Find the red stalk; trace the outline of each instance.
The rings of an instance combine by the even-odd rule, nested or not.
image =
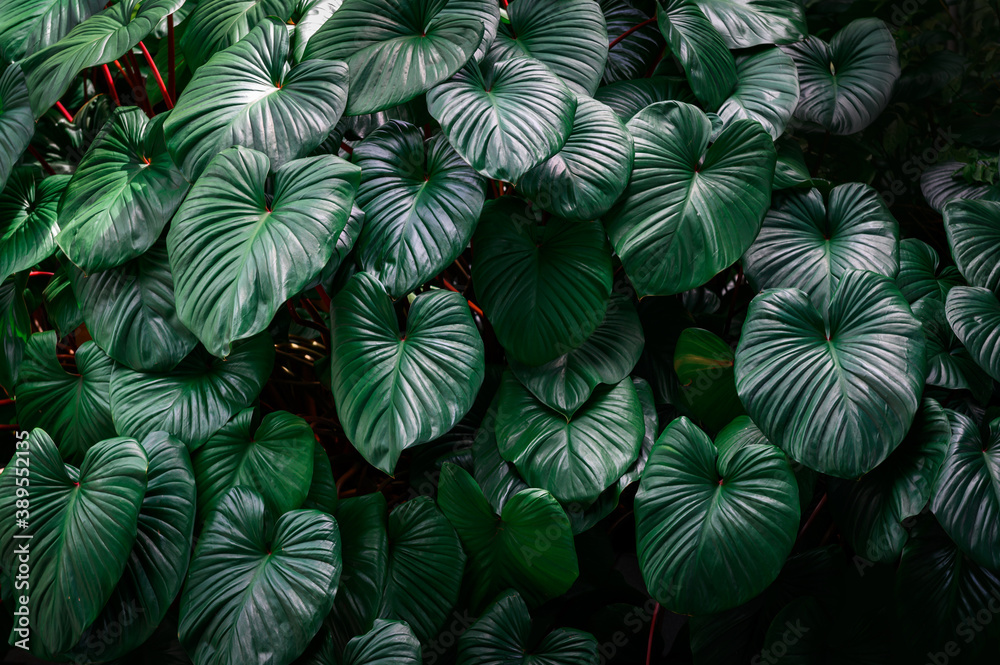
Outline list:
[[[656,17],[654,16],[634,26],[610,42],[609,46],[609,50],[621,41],[638,30],[656,21]]]
[[[50,272],[42,271],[32,271],[29,273],[29,277],[42,276],[53,276],[54,273]]]
[[[353,148],[345,143],[343,142],[342,142],[340,147],[344,150],[350,155],[353,156]]]
[[[458,289],[451,284],[448,280],[442,277],[441,279],[445,288],[451,291],[460,293]],[[482,317],[485,317],[483,310],[473,303],[467,300],[468,306]]]
[[[61,102],[57,101],[55,105],[57,109],[61,112],[68,122],[73,123],[73,117]]]
[[[325,311],[329,312],[331,303],[331,300],[325,290],[322,286],[317,286],[316,290],[320,297]]]
[[[55,175],[55,171],[47,162],[44,158],[34,147],[29,145],[28,150],[32,155],[35,159],[39,161],[43,168],[47,171],[49,175]]]
[[[156,66],[152,57],[143,42],[140,39],[139,45],[149,66],[153,73],[166,105],[168,109],[173,109],[173,103],[171,97],[168,93],[166,86]]]
[[[658,602],[655,606],[651,623],[647,646],[647,650],[646,665],[650,665],[651,661],[653,643],[654,639],[657,622],[661,607]]]
[[[106,81],[116,105],[120,107],[121,103],[117,93],[112,75],[107,64],[102,65]],[[121,67],[117,61],[114,62],[121,70]]]

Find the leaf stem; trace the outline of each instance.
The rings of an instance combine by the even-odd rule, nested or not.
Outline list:
[[[57,101],[55,105],[56,107],[66,119],[68,122],[73,123],[73,117],[61,102]]]
[[[653,644],[657,622],[661,609],[661,605],[657,602],[654,608],[653,616],[651,622],[647,646],[646,665],[650,665],[651,661]]]
[[[609,50],[630,35],[642,28],[656,21],[656,16],[645,20],[629,29],[610,42],[609,46]]]
[[[345,151],[351,156],[353,156],[353,148],[344,142],[342,141],[340,145],[341,149]]]
[[[168,109],[173,109],[173,103],[166,86],[158,70],[152,57],[144,43],[140,39],[139,45],[150,68],[153,73],[166,105]]]
[[[820,511],[825,505],[829,496],[825,493],[824,493],[814,510],[812,512],[800,531],[797,537],[800,539],[806,531],[812,524]]]
[[[49,175],[55,175],[55,171],[47,162],[44,158],[33,146],[29,145],[28,150],[37,161],[39,161],[43,168],[47,171]]]
[[[446,279],[442,277],[441,280],[446,289],[458,293],[462,293]],[[467,300],[468,305],[471,309],[482,317],[485,317],[483,310],[475,304]]]
[[[107,64],[102,65],[102,66],[107,84],[110,92],[117,107],[122,105],[118,96],[114,81],[109,68]],[[118,64],[116,60],[114,64]]]

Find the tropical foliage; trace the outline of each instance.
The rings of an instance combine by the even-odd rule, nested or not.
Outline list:
[[[993,0],[206,0],[0,0],[0,388],[0,462],[0,633],[16,662],[314,665],[885,664],[997,663],[1000,652],[1000,8]]]

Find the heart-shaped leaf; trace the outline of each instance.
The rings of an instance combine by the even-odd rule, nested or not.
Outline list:
[[[630,300],[623,296],[613,295],[601,323],[582,345],[547,363],[537,366],[526,365],[513,358],[508,359],[514,375],[539,400],[547,406],[569,416],[584,403],[599,384],[617,384],[629,374],[639,359],[644,343],[644,336],[639,318]]]
[[[149,34],[161,19],[175,11],[183,4],[183,0],[122,0],[76,25],[66,36],[29,56],[22,63],[28,86],[31,105],[35,117],[39,118],[62,97],[74,79],[82,70],[114,61],[130,51]]]
[[[825,309],[843,273],[850,269],[866,270],[894,278],[898,270],[898,224],[875,190],[861,183],[850,183],[833,188],[826,199],[817,188],[807,192],[776,195],[772,208],[765,217],[760,233],[744,257],[744,269],[755,290],[778,288],[796,288],[806,292],[817,306]]]
[[[163,430],[183,440],[193,452],[234,415],[246,407],[256,398],[270,374],[274,359],[274,348],[269,335],[263,333],[235,345],[232,354],[224,361],[209,354],[201,348],[197,348],[168,373],[139,373],[118,364],[112,372],[110,390],[111,411],[118,431],[142,439],[154,431]]]
[[[339,504],[336,517],[340,530],[342,546],[343,572],[333,608],[326,622],[336,646],[345,646],[352,637],[366,633],[372,629],[380,610],[382,595],[386,586],[389,547],[385,520],[386,500],[380,492],[344,499]]]
[[[517,57],[481,67],[474,64],[465,67],[452,77],[433,88],[427,95],[428,112],[441,124],[442,130],[455,150],[477,171],[493,179],[516,182],[529,170],[558,152],[565,143],[570,133],[577,103],[575,95],[540,62],[526,57]]]
[[[519,183],[519,190],[537,206],[553,214],[576,220],[591,220],[599,218],[608,211],[624,190],[632,168],[633,154],[632,139],[622,122],[610,108],[596,101],[581,96],[578,102],[571,131],[565,144],[555,155],[526,173]]]
[[[103,8],[107,4],[101,0],[0,0],[0,49],[7,58],[15,61],[53,44],[60,40],[75,26]]]
[[[953,541],[978,564],[994,570],[1000,567],[1000,493],[997,486],[1000,481],[1000,417],[980,429],[968,416],[954,412],[949,412],[952,430],[950,443],[933,492],[930,509]]]
[[[799,85],[794,62],[789,55],[776,47],[736,58],[737,83],[730,97],[722,103],[717,112],[724,122],[740,119],[754,120],[761,123],[774,139],[781,136],[799,101]]]
[[[506,502],[499,517],[494,511],[471,475],[456,464],[444,463],[440,477],[438,504],[460,536],[471,566],[473,605],[481,606],[506,588],[514,588],[534,606],[566,592],[578,576],[579,570],[570,524],[565,512],[553,496],[542,489],[526,489],[517,493]]]
[[[601,87],[595,95],[595,99],[609,106],[623,122],[628,122],[639,112],[649,105],[659,102],[674,100],[692,103],[696,101],[685,80],[678,77],[655,76],[648,78],[616,82]]]
[[[19,424],[25,428],[44,428],[58,444],[60,453],[70,463],[79,463],[91,446],[116,434],[110,406],[109,385],[114,363],[92,342],[83,342],[74,355],[77,373],[67,373],[57,358],[57,336],[53,330],[34,334],[28,340],[23,361],[20,365],[15,392]]]
[[[294,14],[299,15],[295,22],[293,52],[293,61],[298,62],[304,59],[305,48],[311,38],[332,16],[343,4],[343,0],[300,0],[297,4]]]
[[[6,280],[9,275],[32,267],[52,254],[56,248],[56,236],[59,231],[57,213],[58,202],[69,180],[69,176],[59,175],[41,178],[33,168],[20,167],[13,170],[5,188],[0,195],[0,282]]]
[[[845,271],[825,313],[818,311],[802,290],[780,289],[764,291],[751,302],[736,355],[736,387],[739,395],[750,416],[771,442],[781,447],[790,457],[819,472],[850,479],[866,473],[883,461],[901,443],[917,411],[926,373],[924,335],[906,300],[889,279],[866,271]]]
[[[414,299],[409,312],[405,332],[401,332],[389,297],[377,280],[365,273],[357,273],[334,299],[331,314],[332,347],[332,388],[340,420],[348,437],[361,454],[378,469],[391,474],[402,450],[432,440],[450,430],[472,406],[485,373],[484,346],[466,303],[459,293],[440,291],[424,293]]]
[[[379,619],[368,632],[355,636],[344,645],[342,655],[338,657],[336,644],[329,631],[324,634],[321,646],[313,653],[308,652],[301,658],[296,660],[292,665],[418,665],[422,662],[420,642],[406,623]]]
[[[609,48],[602,81],[605,84],[642,78],[655,63],[664,46],[664,42],[656,25],[650,23],[650,17],[643,11],[635,7],[626,0],[600,0],[600,6],[605,18]]]
[[[705,104],[707,109],[714,111],[727,99],[737,83],[737,73],[734,59],[720,33],[693,0],[657,0],[657,19],[660,30],[670,49],[683,67],[689,84],[696,97]]]
[[[637,458],[644,431],[644,424],[641,406],[631,380],[626,378],[614,386],[600,386],[587,401],[569,417],[550,409],[538,401],[511,373],[506,373],[498,393],[497,438],[501,455],[516,466],[520,475],[532,486],[545,489],[563,503],[578,502],[585,505],[593,503],[603,491],[614,484]]]
[[[778,448],[765,444],[740,446],[731,456],[722,457],[709,437],[684,417],[674,420],[657,439],[641,479],[635,501],[637,549],[644,580],[653,597],[670,611],[689,614],[716,612],[740,605],[758,594],[776,578],[793,546],[799,521],[797,484],[787,460]]]
[[[477,52],[488,23],[495,26],[496,9],[490,9],[486,0],[345,0],[341,7],[310,39],[304,54],[305,59],[342,60],[349,66],[351,82],[347,103],[347,115],[363,115],[391,108],[413,99],[454,74]]]
[[[944,224],[952,254],[959,270],[970,286],[985,287],[1000,296],[1000,263],[997,259],[1000,254],[1000,203],[989,201],[959,200],[948,204],[944,210]]]
[[[9,393],[13,393],[29,336],[31,335],[31,322],[23,294],[28,275],[15,276],[0,284],[0,385]]]
[[[582,345],[604,319],[612,284],[611,254],[603,230],[598,222],[573,222],[556,216],[542,225],[535,215],[540,215],[528,202],[512,197],[503,197],[486,205],[474,238],[475,256],[472,273],[477,295],[501,343],[508,353],[524,364],[539,365],[553,360]]]
[[[576,629],[562,628],[551,631],[539,641],[532,640],[532,622],[526,603],[516,591],[506,591],[458,638],[457,665],[492,665],[498,663],[513,665],[597,665],[601,660],[596,639],[590,634]]]
[[[379,279],[393,297],[402,296],[431,279],[454,261],[467,246],[477,223],[485,196],[485,179],[474,171],[453,149],[443,135],[439,134],[425,141],[418,127],[402,121],[390,121],[373,132],[354,149],[353,162],[361,168],[361,181],[357,196],[358,205],[365,211],[365,223],[357,242],[358,254],[362,268]]]
[[[844,530],[844,534],[859,555],[871,561],[892,562],[899,556],[909,535],[902,522],[921,513],[929,500],[951,438],[951,429],[946,412],[937,402],[929,398],[924,401],[903,443],[880,465],[856,481],[830,479],[829,494],[832,508]]]
[[[59,205],[59,232],[56,242],[70,260],[88,274],[114,268],[141,255],[154,244],[187,192],[188,184],[167,153],[162,131],[164,115],[150,119],[137,107],[122,107],[117,109],[91,145],[66,188]]]
[[[801,120],[816,123],[835,135],[855,134],[869,126],[888,104],[900,74],[899,60],[894,37],[882,21],[872,18],[856,19],[834,35],[829,44],[815,36],[809,36],[803,41],[784,47],[794,60],[798,71],[801,98],[794,115]]]
[[[71,267],[69,272],[73,290],[89,332],[97,344],[114,360],[136,371],[169,371],[188,355],[198,341],[178,319],[175,309],[173,286],[165,243],[159,242],[138,258],[119,267],[86,276],[78,269]]]
[[[948,322],[955,334],[979,366],[1000,382],[1000,302],[995,295],[985,288],[959,286],[949,290],[945,311]]]
[[[787,137],[776,141],[777,157],[773,186],[773,190],[804,187],[812,187],[813,183],[808,168],[805,163],[803,150],[796,140]]]
[[[264,501],[254,490],[235,486],[224,495],[202,531],[195,549],[180,604],[179,636],[181,643],[196,665],[216,665],[246,663],[288,663],[304,651],[332,607],[342,569],[338,526],[334,518],[313,510],[294,510],[284,514],[272,525],[267,521]]]
[[[34,133],[34,117],[31,110],[25,78],[19,65],[11,63],[0,76],[0,190],[4,187],[18,157],[25,151]],[[0,51],[3,46],[3,26],[0,22]],[[0,4],[0,13],[10,11]]]
[[[926,339],[926,352],[928,373],[926,381],[928,385],[941,387],[951,390],[969,390],[977,400],[984,404],[988,403],[993,387],[993,380],[977,363],[956,336],[948,323],[945,304],[935,298],[925,298],[912,305],[913,314],[921,321]]]
[[[291,19],[298,4],[297,0],[242,0],[235,2],[228,0],[200,0],[189,17],[184,22],[185,29],[179,43],[190,71],[197,71],[213,54],[230,47],[248,35],[254,28],[268,17],[275,17],[285,21]],[[301,22],[296,25],[296,33],[300,28]]]
[[[618,204],[604,217],[608,234],[639,296],[678,294],[707,282],[713,276],[736,261],[756,238],[770,199],[776,154],[770,137],[758,123],[744,120],[732,121],[709,147],[713,131],[711,120],[699,109],[685,103],[669,101],[650,105],[630,120],[627,126],[635,141],[635,161],[629,184]]]
[[[605,18],[596,0],[519,0],[507,7],[508,22],[502,23],[486,60],[497,62],[520,56],[528,56],[544,64],[578,95],[593,96],[601,82],[608,54],[608,35]]]
[[[1000,188],[984,184],[971,184],[962,176],[963,162],[951,161],[930,165],[920,176],[920,185],[922,194],[929,205],[940,214],[944,214],[944,209],[949,202],[958,199],[975,199],[998,200],[1000,196]]]
[[[346,103],[348,71],[345,63],[313,60],[286,67],[289,45],[288,27],[274,18],[266,18],[237,43],[214,56],[197,70],[164,123],[164,133],[171,156],[191,181],[199,177],[217,153],[236,144],[264,152],[276,170],[292,159],[304,157],[320,144],[340,118]]]
[[[745,413],[736,391],[734,377],[734,353],[730,345],[710,331],[699,328],[685,328],[677,339],[673,364],[686,404],[694,415],[712,431],[719,431],[735,418]]]
[[[147,484],[147,456],[135,439],[111,438],[92,446],[78,469],[65,464],[50,436],[37,428],[20,444],[5,473],[0,474],[0,506],[4,510],[0,522],[0,560],[11,575],[27,554],[30,561],[30,594],[13,594],[11,604],[15,612],[27,612],[31,618],[29,646],[33,654],[46,660],[57,660],[77,643],[85,630],[99,616],[124,571],[136,537],[139,512]],[[23,482],[16,493],[16,478],[30,478],[30,513],[16,504],[25,497]]]
[[[387,533],[390,546],[385,588],[381,598],[380,616],[402,620],[422,642],[428,643],[438,635],[458,602],[466,558],[460,540],[453,527],[437,507],[431,497],[424,496],[405,502],[389,514]]]
[[[273,170],[266,154],[238,146],[221,152],[214,158],[177,212],[167,235],[167,248],[174,280],[178,317],[215,356],[227,357],[233,342],[265,330],[282,304],[316,278],[333,254],[338,237],[348,221],[361,169],[331,155],[292,160]]]
[[[808,34],[803,7],[794,0],[696,0],[697,4],[724,38],[729,48],[737,49],[766,44],[787,44],[800,41]]]
[[[141,443],[148,460],[148,482],[139,512],[136,539],[124,571],[113,594],[101,613],[85,633],[71,655],[102,662],[113,660],[127,654],[151,637],[180,591],[187,571],[195,522],[195,480],[187,450],[181,441],[163,432],[154,432]],[[121,633],[120,639],[112,638],[117,633]]]
[[[965,284],[957,269],[953,266],[941,266],[937,252],[930,245],[918,239],[907,238],[900,241],[899,248],[899,270],[896,280],[897,286],[911,304],[925,297],[934,298],[944,302],[951,287]]]
[[[282,411],[270,413],[261,419],[251,407],[239,413],[201,446],[194,455],[192,461],[198,488],[198,514],[200,523],[205,521],[214,506],[232,487],[241,486],[257,492],[274,518],[302,506],[311,485],[313,470],[315,440],[312,430],[306,421],[296,415]]]

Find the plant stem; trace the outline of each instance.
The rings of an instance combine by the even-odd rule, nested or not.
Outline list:
[[[653,616],[651,622],[647,646],[646,665],[650,665],[651,661],[653,643],[654,639],[657,622],[661,607],[661,605],[657,602],[654,608]]]
[[[351,156],[353,156],[353,148],[344,142],[341,142],[341,143],[340,147],[345,151]]]
[[[107,84],[116,106],[120,108],[121,103],[109,68],[107,64],[102,65],[102,66]],[[116,60],[114,64],[118,64]]]
[[[316,290],[320,297],[325,311],[329,312],[331,304],[331,299],[322,286],[317,286]]]
[[[61,112],[68,122],[73,123],[73,117],[61,102],[57,101],[55,105],[57,109]]]
[[[54,275],[54,272],[38,271],[32,271],[29,273],[29,277],[42,276],[48,276],[50,277]]]
[[[802,536],[815,520],[819,512],[825,505],[829,496],[825,493],[824,493],[817,505],[810,515],[806,522],[803,526],[798,535],[800,539]]]
[[[174,25],[173,14],[169,14],[167,18],[168,44],[168,80],[171,100],[176,98],[176,92],[175,53]]]
[[[0,431],[11,431],[20,429],[20,425],[15,423],[16,424],[0,424]]]
[[[446,279],[442,277],[441,280],[446,289],[458,293],[462,293]],[[475,304],[467,300],[468,306],[474,311],[482,317],[485,317],[483,310]]]
[[[654,16],[632,27],[609,43],[609,50],[630,35],[642,28],[656,21],[656,17]]]
[[[47,162],[44,158],[34,147],[29,145],[28,150],[37,161],[39,161],[43,168],[47,171],[49,175],[55,175],[55,171]]]
[[[139,45],[150,68],[153,73],[166,105],[168,109],[173,109],[173,103],[166,86],[150,53],[142,41],[140,39]]]

